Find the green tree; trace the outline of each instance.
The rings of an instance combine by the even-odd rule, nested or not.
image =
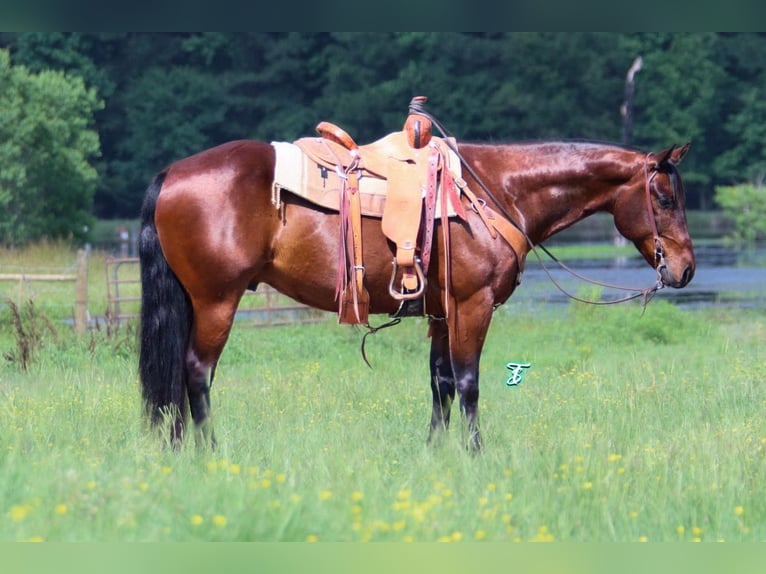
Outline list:
[[[154,174],[175,160],[219,143],[213,135],[225,121],[225,108],[223,104],[225,85],[208,74],[186,67],[168,69],[152,68],[143,73],[123,95],[125,107],[124,126],[124,137],[115,147],[111,163],[112,201],[123,211],[137,213],[144,190]]]
[[[720,147],[714,155],[713,164],[717,178],[724,183],[754,182],[757,186],[766,180],[766,34],[723,34],[721,43],[723,54],[722,62],[728,71],[727,91],[721,95],[728,112],[722,119]]]
[[[752,86],[741,93],[738,98],[740,106],[739,111],[731,116],[726,125],[726,130],[733,138],[737,140],[737,144],[722,152],[715,161],[715,166],[719,174],[727,180],[732,181],[748,180],[759,185],[766,181],[766,89],[762,86]]]
[[[635,146],[651,150],[661,149],[673,144],[681,145],[691,140],[693,153],[684,161],[683,176],[691,206],[709,208],[712,192],[712,176],[709,159],[716,139],[714,133],[720,120],[720,90],[725,81],[725,74],[716,61],[718,38],[714,33],[650,33],[631,38],[635,53],[643,55],[644,65],[638,76],[634,112],[635,124]]]
[[[631,144],[649,151],[692,140],[692,151],[682,165],[689,209],[713,207],[714,186],[754,181],[763,176],[766,114],[766,33],[525,33],[511,32],[295,33],[0,33],[0,45],[10,48],[14,63],[36,73],[51,69],[81,77],[107,104],[94,115],[104,157],[94,163],[100,175],[94,198],[94,212],[101,217],[131,217],[136,215],[148,179],[167,162],[233,138],[290,139],[312,134],[319,120],[333,121],[345,128],[362,144],[401,127],[412,95],[429,96],[428,107],[458,139],[480,141],[510,141],[557,138],[621,141],[625,74],[636,57],[642,55],[643,67],[636,77]]]
[[[717,186],[715,192],[715,200],[723,208],[724,214],[734,222],[734,230],[731,238],[738,243],[750,244],[759,239],[766,238],[766,185],[743,184],[732,186]]]
[[[487,73],[497,79],[497,89],[488,89],[482,97],[488,102],[487,117],[495,124],[487,134],[513,140],[558,138],[591,139],[618,142],[621,134],[621,121],[619,110],[623,98],[625,73],[635,56],[623,46],[621,37],[614,34],[592,33],[508,33],[491,41],[498,51],[497,57],[491,53],[484,65]],[[477,78],[477,93],[482,94],[485,82]],[[470,70],[470,61],[466,61],[465,68]]]
[[[0,49],[0,244],[17,245],[45,237],[83,239],[92,219],[92,202],[98,174],[90,162],[100,154],[98,134],[92,129],[93,115],[102,105],[94,90],[86,88],[81,78],[68,76],[58,71],[30,72],[25,66],[12,66],[8,51]]]
[[[17,65],[22,65],[34,73],[52,69],[64,72],[70,75],[80,76],[88,87],[95,88],[101,97],[110,97],[114,90],[114,81],[110,77],[108,68],[102,67],[93,60],[92,55],[102,55],[107,49],[107,35],[97,34],[47,32],[19,33],[14,42],[13,62]]]

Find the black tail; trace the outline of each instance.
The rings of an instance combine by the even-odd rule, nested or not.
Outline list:
[[[156,425],[169,415],[174,417],[174,438],[180,440],[187,409],[186,403],[187,387],[185,362],[191,327],[191,305],[185,290],[169,266],[160,246],[154,218],[156,204],[165,176],[164,172],[157,175],[147,190],[142,208],[139,247],[142,291],[141,303],[139,369],[144,405],[152,423]]]

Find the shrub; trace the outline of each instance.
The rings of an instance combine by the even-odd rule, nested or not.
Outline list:
[[[734,224],[734,230],[729,238],[738,243],[752,243],[759,239],[766,238],[766,186],[759,184],[742,184],[734,186],[717,186],[715,190],[715,200],[723,209],[724,213]]]

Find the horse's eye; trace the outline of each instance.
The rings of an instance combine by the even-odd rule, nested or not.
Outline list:
[[[669,186],[660,185],[661,181],[658,181],[655,190],[658,200],[658,204],[660,208],[665,210],[673,208],[675,204],[675,183],[672,174],[668,174],[667,179]]]
[[[673,207],[674,203],[672,197],[669,196],[663,193],[658,193],[658,201],[660,209],[669,209]]]

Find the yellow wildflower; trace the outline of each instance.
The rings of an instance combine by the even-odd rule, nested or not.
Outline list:
[[[551,542],[555,539],[548,529],[546,525],[541,525],[538,529],[537,535],[532,541],[545,542]]]
[[[32,511],[32,507],[27,504],[23,505],[15,505],[11,507],[9,514],[13,521],[18,522],[25,519],[28,514]]]

